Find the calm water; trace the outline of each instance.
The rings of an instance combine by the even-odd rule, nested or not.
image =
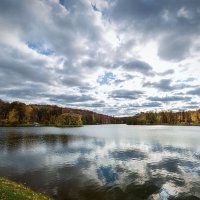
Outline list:
[[[128,200],[159,199],[163,200],[172,199],[189,199],[193,200],[200,199],[200,127],[140,126],[114,125],[100,125],[98,126],[87,126],[79,128],[44,128],[40,127],[30,128],[0,128],[0,176],[6,176],[13,180],[24,183],[37,191],[44,192],[55,199],[78,200]]]

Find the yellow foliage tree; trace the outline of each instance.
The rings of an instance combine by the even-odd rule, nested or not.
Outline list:
[[[58,126],[81,126],[82,124],[82,122],[81,115],[77,114],[65,113],[57,117],[55,124]]]

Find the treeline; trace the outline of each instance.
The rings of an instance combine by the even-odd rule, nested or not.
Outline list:
[[[0,100],[0,126],[11,126],[28,125],[32,126],[42,125],[49,126],[47,125],[64,126],[79,126],[84,125],[107,124],[122,124],[137,125],[156,124],[187,125],[192,125],[190,124],[199,125],[200,123],[200,110],[192,111],[185,111],[175,112],[171,111],[153,112],[143,112],[131,117],[114,117],[106,115],[96,113],[91,111],[85,110],[60,107],[53,105],[41,105],[31,104],[27,105],[24,103],[17,101],[11,103]]]
[[[200,110],[195,110],[197,111],[183,111],[175,112],[171,111],[153,112],[148,112],[144,113],[144,112],[138,114],[132,117],[130,117],[124,118],[124,122],[125,120],[127,124],[132,125],[136,125],[155,124],[161,124],[180,125],[189,125],[194,124],[199,125],[200,123]]]
[[[66,125],[75,126],[85,124],[83,125],[104,124],[111,124],[120,123],[120,119],[116,118],[106,115],[96,113],[91,111],[78,109],[66,108],[60,107],[53,105],[37,105],[33,104],[27,105],[24,103],[17,101],[11,103],[0,100],[0,126],[14,125],[38,125],[36,124],[45,125]]]

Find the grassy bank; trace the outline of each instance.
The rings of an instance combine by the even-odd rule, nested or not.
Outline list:
[[[18,184],[5,178],[0,177],[0,200],[51,200],[50,198],[40,193],[36,193],[34,192],[30,189],[20,184]]]

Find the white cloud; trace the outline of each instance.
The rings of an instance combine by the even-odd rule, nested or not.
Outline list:
[[[200,103],[200,97],[196,93],[200,80],[198,75],[200,71],[199,64],[200,59],[199,50],[200,14],[198,10],[199,1],[187,2],[189,1],[175,2],[171,1],[167,4],[154,1],[148,5],[146,1],[130,0],[121,1],[93,0],[62,1],[54,0],[44,1],[34,0],[30,2],[23,0],[19,2],[8,0],[1,0],[0,5],[0,49],[0,87],[1,91],[0,98],[7,100],[18,100],[34,102],[51,103],[72,107],[74,98],[74,106],[97,110],[108,114],[123,115],[148,110],[179,107],[184,109],[191,108],[189,98],[194,98],[196,103]],[[165,103],[149,102],[149,98],[160,95],[170,97],[174,96],[177,100],[172,103]],[[104,77],[109,84],[99,84],[98,77],[102,77],[108,71],[113,77]],[[184,94],[189,101],[183,102],[180,98]],[[171,85],[160,80],[171,80]],[[135,90],[144,95],[135,95]],[[186,81],[190,77],[194,78],[190,82]],[[136,105],[128,110],[128,105]],[[111,98],[112,94],[117,98]]]

